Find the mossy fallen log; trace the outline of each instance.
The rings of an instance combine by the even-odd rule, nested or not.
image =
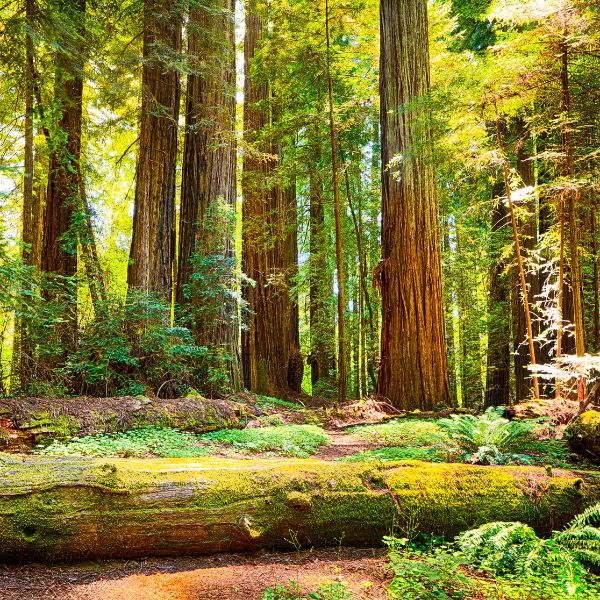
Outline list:
[[[204,433],[212,430],[239,428],[250,416],[247,407],[232,400],[216,400],[204,398],[200,396],[175,399],[128,397],[109,398],[6,398],[0,399],[0,450],[21,451],[47,440],[65,441],[75,436],[124,431],[137,426],[152,425],[175,428],[195,433]]]
[[[316,460],[136,459],[97,460],[24,458],[0,462],[0,561],[51,561],[106,557],[130,557],[201,554],[272,547],[379,544],[383,535],[394,533],[404,537],[407,531],[453,536],[460,531],[493,520],[519,520],[530,524],[543,533],[561,526],[598,496],[598,482],[566,472],[547,473],[544,469],[528,467],[483,467],[455,464],[431,464],[412,461],[386,464],[321,462]]]

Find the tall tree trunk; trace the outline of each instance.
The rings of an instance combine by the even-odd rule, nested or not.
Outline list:
[[[77,331],[77,290],[73,278],[77,271],[77,231],[72,220],[81,205],[80,190],[81,173],[80,166],[82,115],[83,72],[84,64],[82,42],[84,38],[85,0],[62,0],[62,10],[72,22],[68,24],[75,31],[65,35],[64,46],[56,54],[55,104],[58,109],[58,120],[49,137],[50,151],[41,260],[41,271],[60,277],[54,283],[62,289],[58,295],[55,287],[49,296],[58,302],[64,322],[60,326],[61,351],[53,355],[46,366],[55,367],[62,356],[75,348]]]
[[[236,390],[242,385],[239,358],[238,307],[232,292],[236,285],[235,242],[232,218],[235,214],[236,192],[235,95],[235,61],[234,0],[212,0],[191,9],[188,27],[188,53],[194,72],[187,76],[186,123],[183,153],[176,302],[191,309],[191,317],[182,317],[184,323],[190,325],[197,345],[222,348],[231,358],[229,375],[232,386]],[[201,280],[196,284],[189,278],[194,269]]]
[[[400,408],[430,410],[438,403],[450,403],[441,283],[441,259],[435,177],[430,157],[430,135],[427,122],[427,112],[422,103],[429,90],[429,66],[427,8],[426,0],[407,2],[381,0],[381,43],[380,76],[382,159],[382,260],[378,269],[379,284],[382,292],[382,317],[381,354],[377,392]],[[389,164],[400,153],[403,162],[397,167]]]
[[[146,0],[144,6],[144,26],[142,88],[139,146],[137,162],[135,202],[132,238],[127,280],[129,289],[155,293],[167,303],[171,302],[173,262],[175,255],[175,206],[177,139],[180,96],[180,76],[170,59],[181,50],[181,25],[180,4],[172,0]]]
[[[318,130],[315,126],[312,136],[315,149],[315,153],[309,175],[310,229],[309,254],[309,296],[310,348],[309,363],[311,367],[311,378],[313,393],[322,394],[324,386],[329,384],[335,361],[334,337],[335,339],[334,317],[331,313],[332,303],[332,286],[333,274],[329,269],[327,257],[330,250],[330,240],[325,224],[325,215],[323,199],[323,182],[319,171],[322,155],[322,149]]]
[[[507,215],[506,208],[498,192],[499,186],[495,186],[494,195],[496,199],[492,215],[492,239],[494,246],[491,250],[493,255],[489,276],[488,307],[488,342],[486,388],[484,407],[508,405],[510,400],[510,347],[509,292],[506,278],[504,262],[501,258],[500,249],[503,245],[503,236]]]
[[[33,40],[29,31],[25,31],[25,111],[24,134],[24,167],[23,188],[21,254],[24,265],[32,265],[32,246],[34,242],[34,224],[35,214],[33,182],[34,174],[34,78],[33,54],[34,50]],[[12,362],[12,374],[13,386],[18,382],[18,387],[23,391],[27,388],[32,368],[32,358],[33,350],[30,343],[28,321],[17,314],[15,321]],[[27,28],[32,31],[36,10],[34,0],[26,0],[25,5]]]
[[[598,243],[597,214],[598,206],[597,202],[594,198],[590,209],[591,221],[590,233],[592,237],[593,279],[593,323],[594,351],[597,352],[600,350],[600,268],[599,270],[600,257]]]
[[[515,383],[515,399],[517,403],[523,401],[531,396],[532,386],[532,381],[527,367],[530,361],[528,347],[527,327],[520,290],[519,273],[513,272],[511,290],[511,301],[513,332],[514,367]],[[537,220],[535,199],[531,196],[521,206],[527,214],[523,221],[519,223],[522,240],[521,247],[525,264],[537,245]],[[516,159],[516,167],[523,183],[527,187],[536,186],[533,164],[526,150],[525,139],[527,135],[523,124],[520,120],[517,125],[516,133],[521,139],[517,140]],[[530,298],[535,299],[541,291],[541,280],[538,272],[531,272],[530,268],[526,268],[525,275]],[[532,319],[532,326],[537,359],[541,356],[540,346],[535,339],[538,334],[539,327],[536,321]]]
[[[326,63],[329,107],[329,118],[332,164],[335,228],[337,289],[338,323],[338,358],[337,362],[338,368],[338,401],[342,402],[346,399],[347,389],[347,366],[345,320],[345,309],[344,270],[342,251],[341,203],[339,192],[339,177],[337,160],[337,143],[336,139],[333,90],[331,71],[331,59],[329,17],[329,4],[326,0],[325,7],[326,47],[327,52]]]
[[[534,367],[536,364],[536,356],[529,297],[524,266],[521,250],[518,228],[512,198],[508,160],[505,153],[500,123],[500,117],[496,107],[496,137],[499,151],[501,156],[505,190],[512,228],[516,258],[526,324],[527,336],[529,351],[530,362]],[[538,377],[534,374],[532,377],[534,398],[539,400],[540,394]]]
[[[244,48],[245,71],[244,120],[245,144],[255,146],[244,154],[242,185],[243,192],[242,251],[243,271],[255,283],[243,285],[243,295],[248,307],[247,325],[242,332],[242,361],[245,386],[253,392],[285,397],[290,391],[290,363],[297,361],[299,354],[293,324],[298,314],[290,295],[297,257],[292,256],[291,236],[296,235],[295,206],[290,205],[292,194],[284,193],[278,181],[273,182],[275,170],[280,160],[281,153],[280,144],[273,140],[261,141],[260,136],[266,126],[272,123],[273,112],[268,83],[258,80],[251,71],[251,65],[260,46],[260,39],[267,25],[258,11],[255,0],[246,3],[246,28]]]

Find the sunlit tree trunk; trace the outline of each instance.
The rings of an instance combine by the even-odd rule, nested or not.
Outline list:
[[[241,384],[238,344],[239,340],[237,303],[231,293],[236,287],[234,225],[236,198],[235,89],[235,63],[234,0],[213,0],[200,6],[196,5],[191,9],[188,27],[188,58],[194,71],[187,76],[186,121],[183,152],[176,301],[190,311],[191,315],[179,316],[180,323],[191,325],[196,344],[223,349],[231,358],[229,375],[232,386],[237,389]],[[189,279],[194,269],[199,280],[195,283]]]
[[[381,43],[380,76],[382,159],[382,259],[378,271],[379,284],[382,294],[382,320],[381,353],[377,391],[399,408],[429,410],[439,403],[450,403],[441,283],[441,261],[438,214],[434,173],[430,158],[430,137],[424,103],[429,90],[429,66],[427,8],[426,0],[407,2],[381,0]],[[399,154],[400,163],[391,163]]]
[[[144,7],[144,28],[142,84],[142,99],[133,227],[127,283],[130,289],[155,293],[167,303],[171,302],[173,264],[175,256],[175,207],[177,140],[180,93],[180,76],[173,63],[181,49],[181,25],[180,4],[171,0],[146,0]]]

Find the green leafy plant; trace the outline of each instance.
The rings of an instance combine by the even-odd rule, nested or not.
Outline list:
[[[574,596],[586,588],[587,567],[591,566],[596,567],[600,566],[600,530],[591,524],[600,521],[600,504],[596,504],[573,519],[562,531],[554,532],[549,539],[540,539],[533,529],[527,525],[517,522],[493,522],[463,533],[457,539],[457,543],[467,563],[486,569],[497,575],[514,575],[522,577],[542,576],[560,586],[567,595]]]
[[[237,451],[245,453],[268,452],[299,457],[305,457],[315,453],[319,446],[330,444],[330,439],[323,429],[314,425],[285,425],[276,427],[252,428],[240,430],[225,430],[207,433],[202,436],[203,440],[221,444],[231,447]]]
[[[124,432],[87,436],[62,443],[56,441],[44,448],[36,449],[40,454],[57,456],[64,455],[95,456],[107,457],[112,456],[137,457],[151,456],[177,458],[182,457],[207,456],[210,451],[210,447],[200,445],[198,436],[188,433],[169,428],[159,428],[151,426],[144,426]]]
[[[347,591],[346,587],[343,583],[335,582],[326,583],[318,587],[316,591],[305,593],[299,585],[292,580],[287,586],[279,585],[273,588],[267,588],[263,595],[262,600],[352,600],[352,595]]]
[[[531,463],[531,459],[525,455],[516,451],[522,450],[527,442],[532,440],[534,429],[543,419],[539,419],[527,421],[510,421],[500,416],[498,409],[490,406],[483,415],[477,417],[472,415],[453,415],[447,419],[442,419],[437,423],[459,447],[464,454],[463,459],[476,464],[490,464]]]

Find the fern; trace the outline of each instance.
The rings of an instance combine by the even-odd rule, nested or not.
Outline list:
[[[467,562],[489,570],[498,575],[509,574],[520,576],[551,576],[561,584],[567,594],[574,595],[580,590],[586,576],[586,566],[600,567],[600,530],[591,524],[600,521],[600,503],[590,507],[576,517],[561,531],[554,532],[549,539],[540,539],[532,528],[519,522],[493,522],[463,533],[457,538],[457,542]]]

